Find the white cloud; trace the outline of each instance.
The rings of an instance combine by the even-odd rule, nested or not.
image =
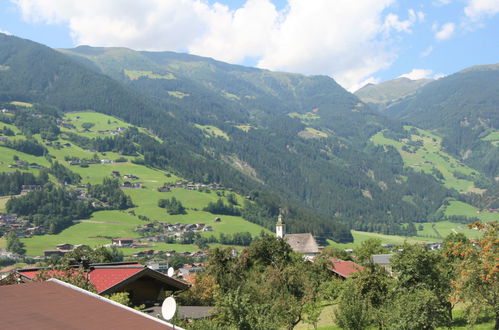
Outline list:
[[[469,0],[468,5],[464,9],[465,15],[472,20],[478,20],[484,17],[488,16],[492,16],[499,13],[499,0]]]
[[[10,31],[0,29],[0,33],[2,33],[8,35],[12,35],[12,33],[8,32]]]
[[[441,73],[437,73],[435,74],[432,70],[428,69],[413,69],[408,73],[404,74],[398,77],[404,77],[412,80],[427,79],[438,79],[444,77],[445,75]]]
[[[441,28],[436,32],[435,37],[438,41],[442,41],[446,40],[450,38],[454,35],[455,31],[455,24],[450,22],[441,26]]]
[[[426,57],[431,54],[433,50],[433,46],[431,46],[427,47],[422,53],[421,51],[420,57]]]
[[[249,58],[257,59],[259,67],[308,74],[325,74],[333,76],[339,83],[351,90],[380,70],[390,65],[396,57],[393,37],[398,33],[410,33],[413,26],[425,20],[424,13],[410,9],[406,21],[394,13],[384,14],[396,0],[313,0],[289,0],[284,10],[278,11],[270,0],[247,0],[242,8],[234,10],[219,3],[210,4],[205,0],[84,0],[11,0],[19,6],[25,20],[32,22],[42,22],[50,24],[67,24],[75,43],[97,46],[120,46],[143,50],[163,50],[184,51],[233,63],[240,63]]]

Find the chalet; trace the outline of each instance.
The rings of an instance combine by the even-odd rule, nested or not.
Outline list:
[[[52,257],[53,256],[62,257],[66,254],[72,251],[73,250],[65,250],[57,249],[54,249],[50,250],[44,250],[44,256],[48,258]]]
[[[56,279],[51,279],[44,282],[39,282],[16,285],[0,286],[0,309],[2,313],[2,329],[6,330],[23,329],[114,329],[126,330],[145,329],[182,329],[158,318],[141,312],[75,286]]]
[[[113,163],[113,161],[108,159],[102,159],[100,160],[101,164],[109,164]]]
[[[279,214],[278,219],[276,226],[276,236],[280,238],[285,240],[291,247],[294,251],[304,255],[305,258],[310,259],[316,257],[320,252],[320,247],[311,233],[290,234],[286,234],[285,228],[285,224],[282,218],[282,214]]]
[[[132,188],[132,183],[128,181],[124,181],[126,182],[123,182],[122,186],[126,188]]]
[[[132,174],[125,174],[127,175],[123,175],[123,179],[130,180],[137,180],[140,178]]]
[[[156,303],[164,299],[164,291],[174,292],[187,290],[190,286],[186,283],[163,274],[145,266],[134,262],[122,262],[120,263],[90,264],[86,270],[87,279],[92,283],[99,295],[111,295],[118,292],[128,292],[130,299],[134,305],[144,304],[149,305]],[[17,270],[14,275],[19,283],[27,283],[35,281],[42,270],[46,271],[47,276],[51,276],[51,268],[28,268]],[[57,270],[53,270],[54,276],[62,271]],[[77,265],[72,267],[76,269],[81,266]]]
[[[64,250],[71,250],[75,247],[72,244],[68,243],[60,243],[62,244],[57,244],[56,247],[57,249]]]
[[[121,176],[120,172],[118,171],[112,171],[111,176],[115,177],[116,178],[120,178]]]
[[[128,247],[134,245],[135,241],[133,238],[115,238],[117,239],[112,239],[112,244],[113,246],[124,247]]]
[[[347,261],[334,258],[330,258],[331,265],[327,268],[334,274],[334,276],[340,279],[347,279],[356,273],[363,270],[363,267],[352,261]]]
[[[40,185],[22,185],[21,188],[21,194],[26,194],[33,191],[38,191],[42,190],[42,186]]]
[[[392,269],[390,260],[393,255],[394,254],[376,254],[371,256],[371,259],[374,264],[377,264],[381,266],[387,270],[389,274],[392,274]]]
[[[170,187],[166,186],[161,186],[163,187],[159,187],[156,189],[160,192],[169,192],[171,191]]]

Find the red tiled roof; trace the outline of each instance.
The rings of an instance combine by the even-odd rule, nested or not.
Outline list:
[[[145,268],[144,267],[122,268],[111,268],[95,269],[90,272],[90,281],[96,288],[97,292],[101,292],[113,286],[131,276],[143,270]]]
[[[153,271],[146,267],[140,264],[112,265],[107,265],[103,264],[102,266],[97,265],[88,273],[88,279],[94,286],[97,292],[100,294],[109,289],[119,284],[135,275],[140,276],[138,273],[142,272],[149,274],[152,272],[163,280],[167,280],[169,284],[180,288],[188,286],[188,284],[184,282],[171,278],[163,274]],[[43,270],[39,268],[31,268],[33,269],[18,270],[18,273],[34,281],[39,273]],[[52,274],[57,275],[65,274],[61,271],[55,270],[48,270],[47,273],[48,278]],[[75,268],[76,271],[79,268]]]
[[[139,264],[135,265],[129,265],[122,267],[96,268],[90,271],[89,276],[90,281],[98,292],[104,291],[106,289],[113,286],[131,276],[143,270],[145,267]],[[35,280],[38,274],[40,273],[41,269],[34,269],[30,270],[19,270],[18,272],[32,280]],[[48,271],[46,276],[55,275],[61,275],[64,273],[61,271]]]
[[[346,261],[338,259],[332,258],[331,257],[332,271],[341,276],[345,278],[349,278],[352,274],[357,272],[363,270],[363,267],[352,261]]]

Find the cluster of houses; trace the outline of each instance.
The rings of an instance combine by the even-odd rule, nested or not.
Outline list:
[[[158,188],[158,191],[163,192],[169,192],[171,189],[176,188],[180,188],[188,190],[200,190],[198,191],[207,190],[218,190],[223,189],[223,185],[216,183],[212,183],[208,184],[198,183],[183,181],[178,181],[175,183],[165,184],[161,187]]]
[[[152,241],[158,242],[163,241],[167,237],[173,237],[180,238],[184,233],[189,231],[196,232],[209,232],[213,231],[212,226],[208,226],[204,223],[184,224],[177,223],[173,224],[162,222],[151,222],[138,227],[135,230],[143,235],[145,239]]]
[[[15,232],[18,238],[28,238],[34,235],[40,235],[45,234],[45,228],[42,226],[32,226],[29,221],[17,216],[16,214],[4,213],[0,213],[0,233]]]
[[[97,133],[99,134],[116,135],[117,135],[124,132],[127,128],[123,127],[117,127],[119,128],[108,130],[98,130]]]
[[[30,168],[39,169],[44,168],[43,166],[36,163],[29,163],[25,161],[19,160],[12,164],[10,164],[9,163],[8,168]]]
[[[46,250],[44,250],[44,256],[48,258],[49,258],[53,256],[62,257],[66,254],[73,251],[74,250],[81,247],[88,247],[87,245],[79,244],[80,245],[75,245],[68,243],[63,243],[56,245],[56,249]]]

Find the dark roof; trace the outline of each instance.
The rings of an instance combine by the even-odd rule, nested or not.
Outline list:
[[[131,329],[173,329],[173,325],[97,295],[58,280],[52,279],[45,282],[37,282],[24,284],[3,286],[0,287],[0,310],[2,311],[1,328],[5,330],[14,329],[35,329],[39,330],[50,329],[118,329],[122,330]]]
[[[335,273],[344,278],[348,278],[353,274],[359,271],[363,270],[363,267],[352,261],[347,261],[334,258],[330,258],[331,264],[331,270]]]
[[[174,291],[184,290],[188,288],[189,284],[179,280],[170,277],[140,264],[127,262],[129,263],[124,263],[94,264],[90,265],[90,270],[88,274],[88,279],[95,287],[98,293],[102,295],[111,294],[115,292],[127,284],[144,276],[149,276],[175,289]],[[51,271],[47,268],[29,268],[17,270],[17,273],[27,280],[32,281],[36,280],[37,276],[43,269],[48,270],[48,276],[52,272],[56,274],[61,274],[62,272],[57,270]],[[79,266],[74,266],[75,269]]]
[[[373,263],[383,265],[388,265],[390,264],[390,260],[393,255],[394,254],[374,254],[376,255],[372,255],[372,259]]]
[[[308,233],[302,233],[300,234],[285,234],[284,238],[294,251],[304,254],[309,253],[319,253],[319,246],[316,241],[312,234]]]
[[[147,267],[144,267],[141,271],[137,272],[130,276],[124,279],[112,286],[104,290],[99,292],[100,295],[104,295],[111,294],[118,291],[129,283],[138,279],[144,276],[152,277],[152,278],[161,282],[171,287],[177,289],[173,291],[186,290],[190,286],[188,283],[175,279],[164,274]],[[92,280],[93,272],[98,271],[97,267],[94,271],[90,273],[91,282]]]

